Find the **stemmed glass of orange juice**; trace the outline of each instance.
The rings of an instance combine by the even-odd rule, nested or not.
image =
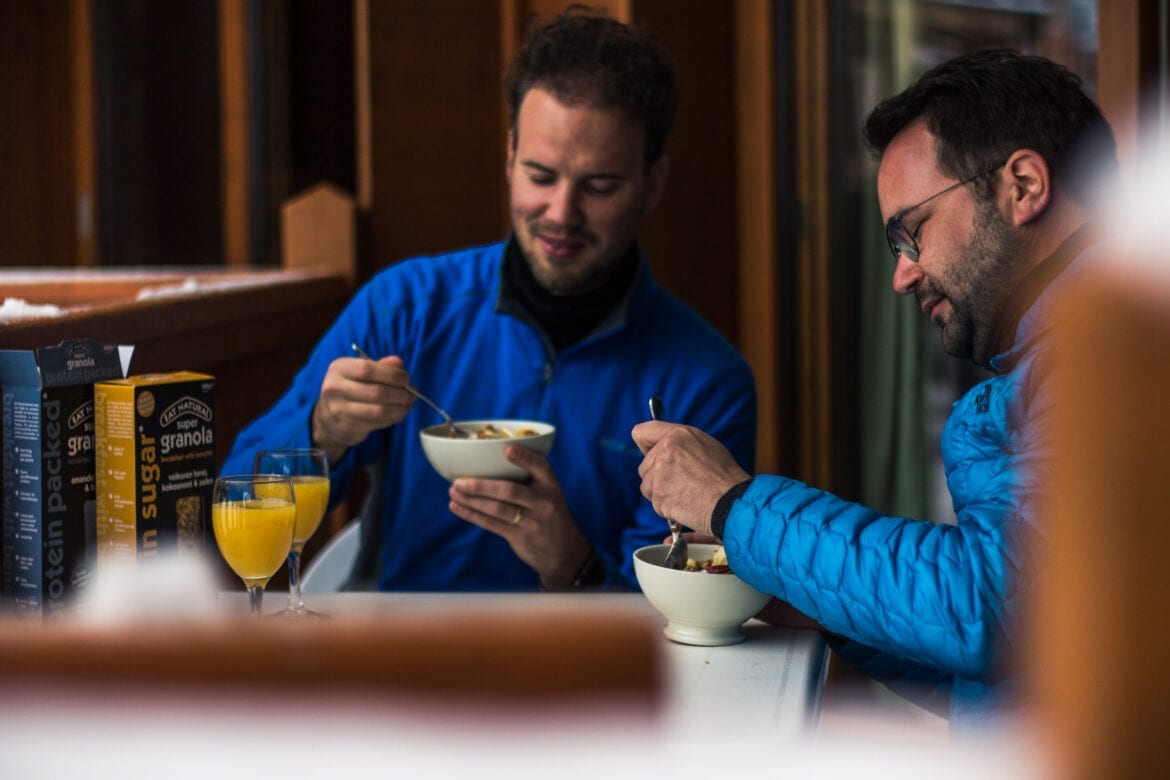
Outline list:
[[[287,556],[292,545],[296,518],[295,496],[291,479],[282,475],[254,475],[221,476],[213,482],[212,523],[217,544],[226,562],[242,580],[250,595],[251,612],[254,617],[260,618],[264,588]]]
[[[319,617],[318,613],[308,609],[304,602],[301,589],[301,559],[304,546],[322,522],[327,509],[330,489],[328,458],[322,449],[305,448],[301,449],[272,449],[258,451],[255,460],[255,472],[280,475],[290,478],[295,493],[296,521],[293,539],[288,555],[289,601],[287,608],[278,613],[278,617]]]

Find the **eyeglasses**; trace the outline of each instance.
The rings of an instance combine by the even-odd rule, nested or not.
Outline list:
[[[1001,163],[954,184],[916,204],[902,210],[890,217],[886,224],[886,235],[889,246],[896,260],[902,255],[912,262],[918,262],[919,248],[916,239],[916,234],[912,234],[905,226],[902,220],[908,214],[929,202],[973,181],[996,171],[1005,164]]]

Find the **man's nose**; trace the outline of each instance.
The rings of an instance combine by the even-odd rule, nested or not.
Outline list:
[[[579,211],[578,195],[575,188],[569,184],[555,188],[552,194],[545,215],[546,219],[558,224],[570,225],[575,223],[578,217]]]
[[[924,276],[920,265],[901,254],[897,257],[892,280],[894,291],[900,294],[908,294],[912,292]]]

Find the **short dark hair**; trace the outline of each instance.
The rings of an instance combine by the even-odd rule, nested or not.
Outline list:
[[[619,22],[596,9],[573,5],[547,24],[535,19],[525,42],[509,65],[505,83],[511,123],[515,129],[520,106],[526,94],[536,85],[547,89],[562,102],[589,102],[605,108],[623,108],[640,120],[645,130],[644,164],[648,170],[663,154],[669,137],[675,126],[677,107],[677,84],[673,61],[663,48],[644,30]]]
[[[1081,78],[1063,66],[1040,56],[1023,55],[1013,49],[995,48],[964,54],[932,68],[910,87],[876,106],[866,120],[864,136],[871,149],[880,156],[900,131],[922,116],[938,143],[938,169],[955,178],[963,180],[1006,160],[1015,150],[1029,147],[1043,156],[1057,185],[1064,188],[1072,199],[1086,206],[1092,201],[1091,185],[1102,177],[1116,178],[1120,175],[1116,146],[1110,126],[1096,103],[1083,92]],[[991,183],[984,185],[982,197],[990,197]]]

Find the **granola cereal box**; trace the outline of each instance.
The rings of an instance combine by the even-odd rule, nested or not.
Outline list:
[[[211,496],[216,470],[214,376],[191,371],[145,374],[94,384],[97,492],[97,554],[99,567],[107,560],[134,560],[168,554],[201,556],[209,543]]]
[[[3,535],[0,539],[0,592],[5,610],[26,617],[55,619],[68,614],[92,578],[96,553],[96,517],[93,382],[126,376],[134,347],[77,339],[34,350],[0,350],[0,394],[2,462]]]

